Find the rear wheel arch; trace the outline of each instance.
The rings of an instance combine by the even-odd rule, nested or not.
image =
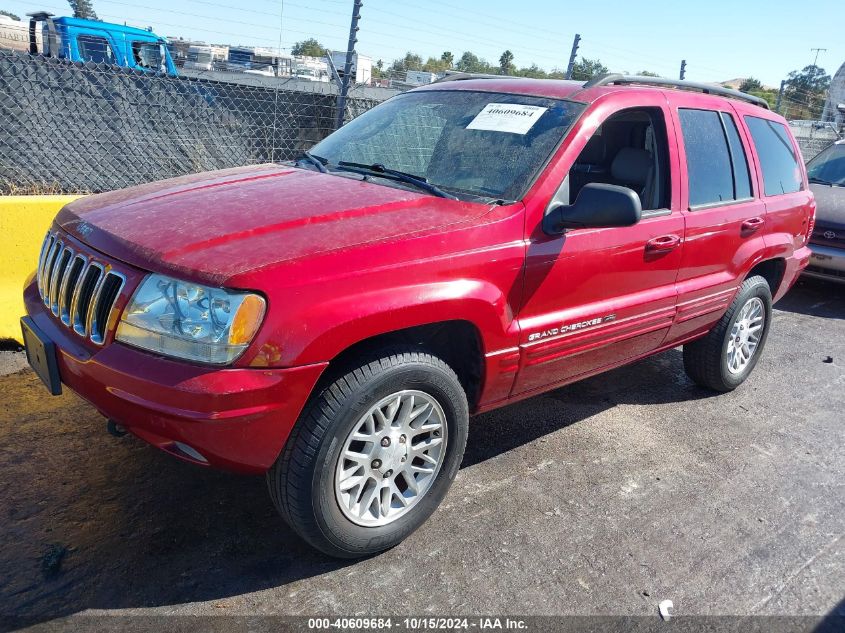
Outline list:
[[[782,258],[773,258],[761,261],[754,265],[745,277],[747,279],[756,276],[761,276],[767,281],[772,297],[776,296],[785,276],[786,266],[786,260]]]

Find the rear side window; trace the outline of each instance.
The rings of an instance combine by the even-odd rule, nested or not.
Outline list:
[[[85,61],[89,62],[115,64],[114,55],[108,42],[105,38],[89,35],[80,35],[77,39],[80,57]]]
[[[734,121],[730,115],[709,110],[680,109],[679,114],[686,153],[689,184],[689,203],[691,207],[727,202],[749,198],[751,193],[747,160]]]
[[[802,181],[798,155],[794,148],[789,134],[784,125],[780,123],[746,115],[745,120],[750,132],[760,160],[764,184],[764,191],[766,196],[773,196],[796,192],[802,189]]]

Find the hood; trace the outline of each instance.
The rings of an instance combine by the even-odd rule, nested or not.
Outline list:
[[[55,220],[64,229],[93,248],[143,269],[204,280],[221,285],[234,275],[285,261],[333,250],[440,229],[451,224],[466,222],[488,210],[488,206],[434,197],[430,195],[339,176],[278,165],[261,165],[192,175],[79,199],[64,207]]]
[[[810,188],[815,197],[817,207],[816,214],[816,226],[823,225],[836,226],[845,228],[845,187],[841,187],[811,183]]]

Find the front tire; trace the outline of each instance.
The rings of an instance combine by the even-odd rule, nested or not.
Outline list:
[[[768,282],[762,276],[752,276],[745,280],[733,302],[718,323],[705,337],[684,345],[683,350],[684,367],[687,374],[698,385],[721,392],[732,391],[745,381],[756,365],[766,342],[772,318],[772,297]]]
[[[336,557],[351,558],[377,553],[395,546],[425,522],[442,501],[460,466],[467,438],[469,405],[457,376],[445,362],[435,356],[416,350],[398,350],[375,355],[375,359],[344,372],[316,393],[305,407],[282,453],[266,476],[271,497],[281,515],[298,534],[319,550]]]

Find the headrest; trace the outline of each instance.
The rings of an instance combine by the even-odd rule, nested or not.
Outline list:
[[[619,150],[612,163],[611,168],[611,174],[614,179],[628,185],[644,186],[649,176],[649,172],[653,165],[651,153],[643,149],[625,147]]]

